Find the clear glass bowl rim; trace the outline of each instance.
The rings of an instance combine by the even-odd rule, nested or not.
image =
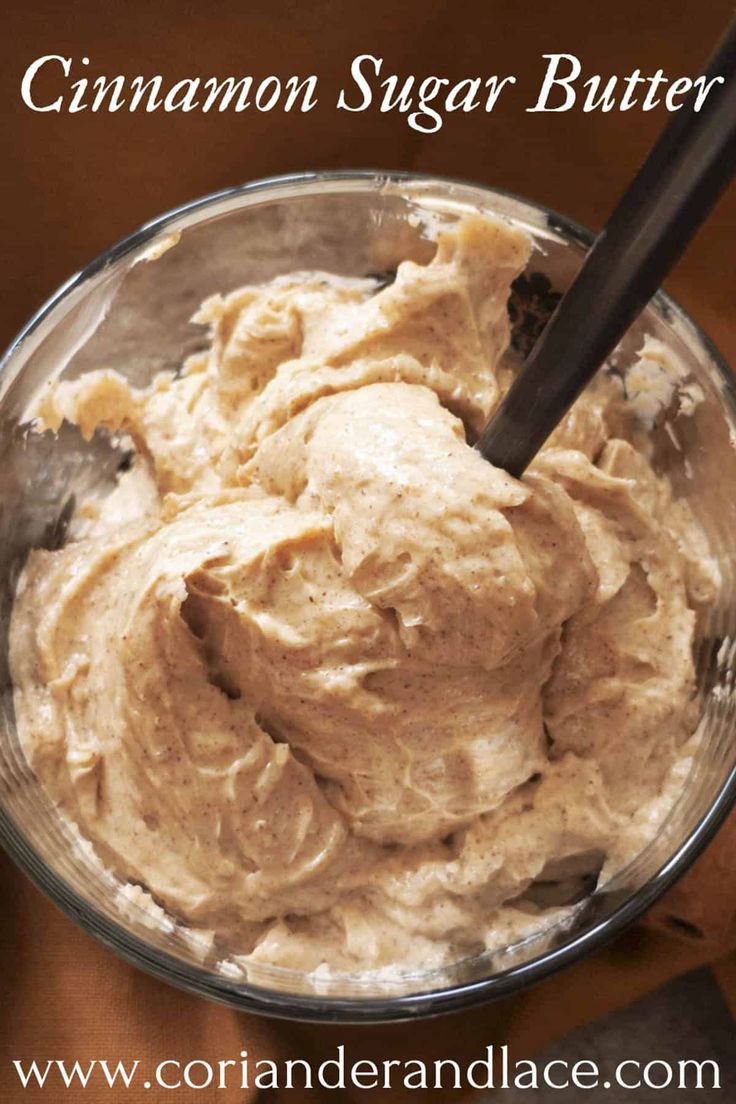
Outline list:
[[[202,967],[195,966],[155,948],[88,903],[45,863],[0,802],[0,843],[23,872],[64,913],[126,961],[156,977],[183,990],[247,1012],[291,1020],[353,1024],[403,1021],[463,1010],[516,993],[556,973],[609,942],[646,911],[679,879],[705,849],[736,803],[736,764],[730,771],[709,809],[666,863],[641,888],[603,920],[559,946],[486,978],[413,994],[378,997],[336,997],[292,993],[236,982]],[[550,228],[587,250],[596,235],[573,220],[541,204],[507,190],[452,176],[391,170],[355,169],[293,173],[262,178],[214,192],[183,204],[151,220],[98,255],[94,260],[60,286],[32,316],[0,358],[0,389],[8,369],[22,347],[59,303],[103,270],[146,245],[177,221],[241,196],[262,196],[287,188],[308,193],[326,184],[364,185],[377,189],[384,185],[433,185],[465,188],[516,202],[544,216]],[[650,303],[678,321],[707,352],[720,375],[724,399],[736,416],[736,379],[712,340],[671,296],[660,289]]]

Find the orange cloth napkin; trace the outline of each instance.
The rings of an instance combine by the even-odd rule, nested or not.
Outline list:
[[[514,0],[375,0],[366,5],[327,0],[298,5],[286,0],[156,0],[129,0],[124,4],[12,0],[5,8],[0,71],[0,211],[5,281],[0,307],[0,343],[5,344],[35,308],[63,279],[137,224],[183,201],[234,183],[279,172],[368,165],[462,176],[517,191],[598,228],[666,119],[663,111],[585,115],[579,110],[553,115],[527,114],[544,72],[544,52],[576,53],[588,74],[695,73],[732,11],[732,0],[620,0],[603,8],[586,0],[520,5]],[[75,1092],[20,1090],[10,1059],[139,1059],[144,1070],[167,1058],[216,1060],[240,1056],[322,1060],[344,1042],[350,1057],[455,1058],[459,1063],[482,1055],[485,1045],[509,1043],[516,1058],[526,1056],[569,1029],[627,1003],[680,972],[710,960],[732,1006],[736,1003],[736,959],[726,956],[733,932],[723,884],[736,885],[736,846],[723,842],[654,915],[658,930],[632,929],[611,947],[517,998],[468,1013],[409,1025],[353,1028],[291,1024],[242,1015],[167,988],[121,962],[52,907],[5,859],[0,860],[0,1101],[77,1099]],[[320,107],[309,115],[255,114],[31,114],[19,98],[21,76],[32,59],[52,51],[75,58],[89,57],[94,74],[163,75],[168,82],[194,75],[318,73]],[[333,107],[356,53],[383,56],[386,73],[463,77],[515,73],[519,82],[491,115],[455,115],[434,135],[420,135],[399,115],[337,113]],[[733,320],[733,249],[736,238],[736,194],[731,190],[670,280],[671,289],[736,365],[736,331]],[[120,1098],[134,1104],[172,1099],[171,1092],[140,1087],[121,1094],[93,1087],[83,1093],[88,1104]],[[705,939],[679,940],[670,935],[672,914],[705,929]],[[255,1100],[258,1093],[207,1089],[196,1093],[197,1101]],[[338,1093],[267,1093],[269,1100],[338,1099]],[[387,1101],[412,1098],[399,1090],[381,1095]]]

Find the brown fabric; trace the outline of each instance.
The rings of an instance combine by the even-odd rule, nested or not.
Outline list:
[[[665,120],[665,112],[525,114],[543,73],[545,52],[566,51],[580,56],[586,73],[695,72],[732,11],[731,0],[623,0],[605,8],[586,0],[520,5],[517,0],[375,0],[369,5],[321,0],[308,4],[284,0],[194,2],[190,0],[130,0],[126,4],[16,2],[5,7],[0,77],[0,204],[5,277],[0,307],[0,341],[4,344],[55,286],[104,247],[153,215],[193,197],[253,177],[308,168],[374,166],[450,174],[493,183],[547,203],[593,228],[598,227]],[[733,896],[723,888],[736,883],[736,847],[721,841],[658,912],[702,925],[708,938],[689,942],[637,927],[614,946],[517,999],[463,1015],[401,1027],[343,1028],[282,1024],[236,1013],[171,990],[125,965],[55,910],[5,859],[0,862],[0,1100],[54,1100],[55,1092],[21,1091],[7,1060],[11,1058],[139,1058],[149,1068],[163,1058],[236,1058],[244,1048],[255,1058],[328,1058],[343,1041],[352,1057],[476,1057],[486,1044],[510,1042],[516,1056],[526,1055],[583,1021],[625,1004],[677,973],[711,959],[727,998],[735,1005],[736,965],[725,955],[732,938]],[[48,52],[90,57],[95,74],[164,74],[170,81],[192,75],[319,73],[319,109],[307,115],[224,115],[32,114],[19,101],[20,76],[33,58]],[[516,73],[520,84],[492,115],[454,115],[436,135],[417,135],[399,115],[338,113],[332,108],[355,53],[383,55],[386,72],[463,76]],[[676,271],[668,286],[736,363],[732,275],[736,220],[736,190],[731,189]],[[131,1103],[169,1099],[170,1093],[140,1088],[123,1094]],[[198,1091],[196,1100],[255,1099],[256,1093]],[[109,1090],[89,1088],[83,1098],[93,1104],[115,1098]],[[307,1095],[294,1090],[287,1095],[294,1103]]]
[[[736,816],[732,816],[702,857],[680,881],[649,913],[646,921],[650,927],[678,936],[686,941],[703,942],[715,950],[722,948],[736,931]]]

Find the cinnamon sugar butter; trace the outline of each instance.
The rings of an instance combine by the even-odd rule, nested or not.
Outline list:
[[[303,271],[207,300],[196,318],[211,327],[209,348],[140,390],[105,368],[49,386],[34,410],[39,428],[56,428],[66,418],[90,435],[98,426],[130,435],[136,458],[109,497],[81,504],[73,537],[60,551],[32,551],[20,580],[12,618],[11,655],[19,738],[39,781],[107,867],[191,927],[212,930],[253,960],[303,970],[426,969],[523,938],[559,914],[540,887],[611,875],[650,842],[684,784],[694,744],[693,645],[697,607],[712,602],[718,579],[690,510],[650,466],[647,432],[629,409],[618,377],[602,374],[580,399],[520,482],[487,464],[470,445],[508,385],[508,287],[527,262],[531,245],[525,233],[489,216],[471,215],[441,233],[430,264],[402,263],[391,286]],[[641,357],[666,369],[668,350],[650,341]]]

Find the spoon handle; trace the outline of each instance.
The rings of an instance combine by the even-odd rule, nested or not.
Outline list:
[[[728,29],[707,66],[706,82],[720,75],[724,81],[713,86],[699,112],[694,111],[696,87],[666,127],[595,242],[577,276],[559,304],[497,411],[492,417],[476,445],[484,458],[518,478],[670,271],[736,171],[736,18]]]

